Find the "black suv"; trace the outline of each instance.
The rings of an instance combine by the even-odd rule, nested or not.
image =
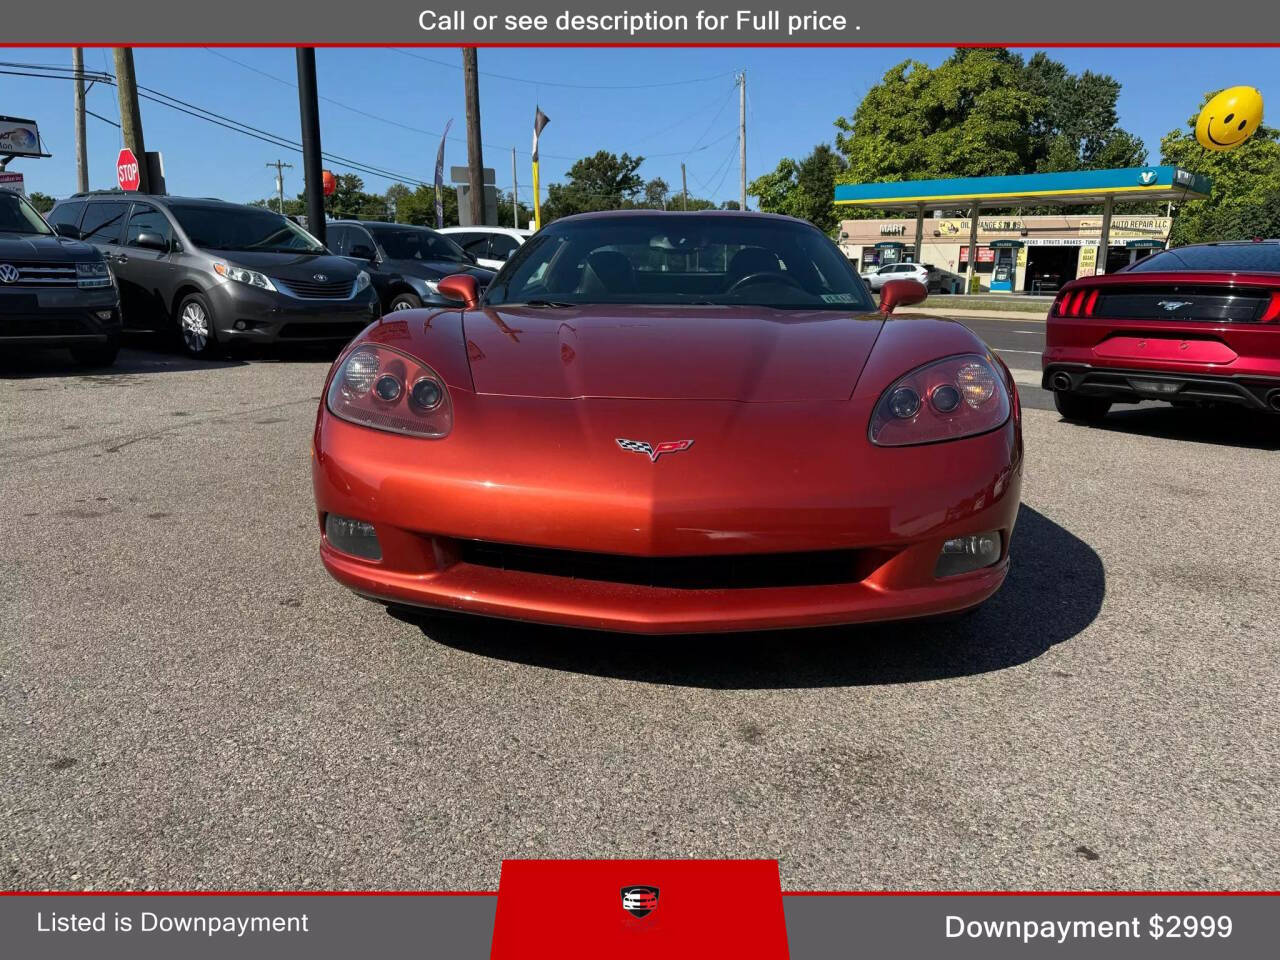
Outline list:
[[[23,195],[0,188],[0,344],[69,348],[76,361],[93,366],[112,364],[118,351],[121,325],[118,292],[102,255],[88,244],[58,236]]]
[[[268,209],[219,201],[107,191],[76,195],[56,204],[48,218],[60,234],[86,241],[103,252],[119,286],[125,328],[176,330],[187,353],[198,358],[213,357],[227,344],[285,341],[347,341],[382,313],[369,273],[346,259],[335,256],[296,223]]]
[[[331,221],[326,228],[330,248],[337,254],[347,257],[369,272],[386,312],[417,308],[427,305],[449,305],[454,302],[440,296],[437,290],[437,281],[451,274],[464,273],[475,277],[482,291],[495,276],[495,272],[476,265],[475,259],[445,235],[425,227],[377,221]]]

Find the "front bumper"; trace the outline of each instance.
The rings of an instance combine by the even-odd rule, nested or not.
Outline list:
[[[1092,366],[1085,364],[1051,363],[1043,371],[1042,388],[1053,391],[1067,391],[1118,402],[1131,403],[1154,400],[1169,402],[1226,403],[1258,410],[1280,411],[1280,378],[1255,376],[1190,373],[1167,370],[1150,370]]]
[[[814,451],[796,429],[771,446],[758,441],[778,417],[799,425],[830,417],[830,404],[666,403],[666,415],[701,438],[689,452],[652,462],[617,449],[611,436],[639,432],[629,420],[645,416],[649,401],[557,401],[504,398],[507,417],[481,414],[474,396],[454,390],[456,432],[444,441],[417,440],[357,427],[322,411],[314,438],[313,481],[321,531],[321,558],[331,576],[358,593],[377,601],[575,627],[652,634],[740,631],[918,618],[956,612],[978,605],[998,589],[1008,572],[1008,549],[1021,495],[1021,441],[1016,421],[983,436],[923,447],[873,448],[860,439]],[[571,557],[594,555],[617,561],[705,558],[709,567],[737,555],[757,566],[776,556],[780,585],[685,587],[567,575],[562,564],[514,569],[479,557],[509,545]],[[1002,554],[994,566],[939,580],[934,571],[944,540],[994,530],[1001,531]],[[322,536],[328,512],[374,524],[382,557],[374,562],[341,552]],[[848,551],[848,577],[807,584],[792,567],[816,551]],[[566,441],[565,433],[595,419],[609,422],[608,434]],[[483,419],[486,441],[474,447],[459,425]],[[533,459],[530,452],[551,450],[556,457]]]
[[[89,289],[67,288],[40,290],[16,287],[0,292],[0,342],[13,346],[58,347],[106,343],[121,336],[121,317],[117,290],[113,287]]]
[[[348,341],[381,315],[380,301],[372,285],[349,299],[299,299],[276,292],[262,290],[234,281],[223,281],[208,291],[219,342],[269,343],[286,342]]]

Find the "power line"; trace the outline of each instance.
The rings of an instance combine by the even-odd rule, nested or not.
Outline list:
[[[602,85],[594,84],[581,84],[552,81],[541,79],[535,80],[479,70],[479,75],[492,78],[527,84],[537,87],[552,87],[589,90],[627,90],[660,88],[703,83],[729,76],[731,72],[722,73],[706,77],[683,80],[666,81],[642,84]],[[461,66],[398,48],[389,48],[402,55],[452,69],[462,70]]]

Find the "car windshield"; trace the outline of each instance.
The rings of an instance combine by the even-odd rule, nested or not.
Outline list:
[[[1230,243],[1190,246],[1163,251],[1144,258],[1129,267],[1125,272],[1227,271],[1280,273],[1280,243],[1272,242]]]
[[[487,304],[554,303],[608,303],[650,305],[747,305],[786,309],[870,310],[874,308],[862,280],[836,246],[817,229],[797,221],[749,216],[658,214],[592,218],[555,222],[521,246],[486,294]]]
[[[33,206],[22,195],[6,190],[0,190],[0,232],[27,234],[48,235],[54,233]]]
[[[217,250],[294,253],[324,253],[325,246],[288,218],[264,209],[238,206],[170,204],[170,209],[192,243],[202,249]]]
[[[370,231],[389,259],[404,260],[469,262],[473,259],[453,241],[434,231],[426,228],[406,226],[402,227],[372,227]]]

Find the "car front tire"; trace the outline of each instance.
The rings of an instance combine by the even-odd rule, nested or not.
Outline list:
[[[115,363],[119,349],[119,338],[112,337],[106,343],[77,346],[71,348],[70,353],[75,362],[86,367],[106,367],[111,366]]]
[[[208,360],[215,359],[221,351],[216,336],[213,313],[204,295],[192,293],[183,298],[178,305],[176,319],[180,344],[184,352],[193,359]]]
[[[393,298],[388,306],[388,312],[394,312],[412,309],[417,309],[422,307],[422,300],[416,294],[407,292],[399,294]]]
[[[1063,418],[1069,421],[1092,423],[1100,421],[1105,417],[1111,406],[1111,401],[1102,398],[1088,397],[1069,391],[1054,391],[1055,407]]]

